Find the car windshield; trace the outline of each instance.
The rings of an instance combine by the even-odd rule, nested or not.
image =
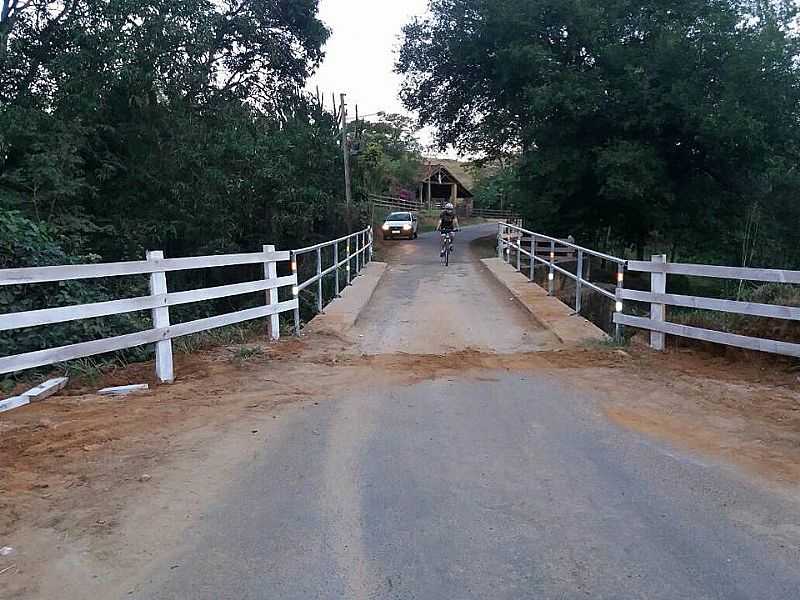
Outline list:
[[[411,215],[408,213],[393,213],[388,216],[386,220],[389,221],[411,221]]]

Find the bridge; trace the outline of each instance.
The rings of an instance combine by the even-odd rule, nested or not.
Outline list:
[[[283,253],[267,246],[261,253],[225,259],[169,259],[153,253],[143,263],[0,272],[0,284],[113,274],[147,274],[152,296],[77,311],[0,316],[0,328],[132,309],[153,311],[153,329],[123,339],[0,358],[0,369],[9,372],[136,343],[156,343],[155,379],[173,383],[110,406],[88,392],[76,400],[57,396],[3,414],[6,439],[34,448],[60,427],[81,439],[82,450],[63,449],[62,463],[77,472],[97,452],[108,452],[120,481],[95,458],[92,472],[107,484],[82,492],[70,488],[18,510],[23,527],[7,527],[3,543],[24,553],[16,561],[26,567],[8,584],[22,597],[175,599],[446,598],[791,598],[800,592],[796,495],[778,487],[795,475],[796,447],[765,454],[757,442],[764,429],[735,420],[731,407],[711,405],[711,397],[744,398],[755,392],[741,383],[693,379],[657,355],[616,348],[609,335],[580,315],[586,293],[606,301],[609,323],[647,328],[656,348],[666,335],[698,335],[694,329],[670,329],[662,311],[664,304],[702,301],[667,295],[662,283],[671,270],[657,259],[653,290],[627,293],[624,284],[626,261],[513,225],[486,224],[462,230],[449,268],[441,265],[436,234],[374,250],[369,229],[331,242]],[[212,327],[266,316],[272,341],[263,360],[233,367],[212,352],[201,370],[173,356],[172,339]],[[171,293],[165,275],[177,269],[237,264],[264,264],[264,279],[230,288]],[[182,302],[254,292],[266,295],[264,307],[180,325],[171,324],[168,309]],[[137,443],[121,440],[120,418],[148,424],[155,432]],[[604,284],[587,271],[593,255],[621,275]],[[117,416],[100,427],[114,443],[100,440],[79,419],[101,419],[106,410]],[[15,463],[2,465],[7,479],[34,466],[35,449]],[[625,304],[637,298],[654,306],[647,318],[625,315]],[[555,288],[557,277],[572,281],[575,300],[570,307]],[[716,272],[715,276],[795,277],[789,272]],[[300,301],[317,305],[320,315],[301,327]],[[789,310],[717,303],[713,309],[757,312]],[[44,506],[69,526],[34,519]],[[302,333],[298,339],[280,330],[280,314]],[[713,340],[747,346],[758,343],[740,336]],[[61,475],[56,460],[47,470],[55,482]],[[30,428],[46,417],[56,428]],[[794,351],[765,343],[760,349]]]

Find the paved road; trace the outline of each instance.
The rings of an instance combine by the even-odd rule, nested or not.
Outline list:
[[[387,243],[381,253],[390,261],[387,273],[359,322],[356,332],[363,336],[360,340],[363,351],[371,354],[397,352],[432,354],[468,348],[504,353],[533,351],[556,347],[559,341],[551,333],[538,327],[526,312],[511,299],[509,293],[501,291],[470,250],[470,243],[477,238],[496,234],[496,224],[466,228],[457,234],[455,250],[450,267],[444,268],[439,257],[440,240],[436,234],[425,234],[415,241],[392,241]]]
[[[128,599],[359,599],[413,600],[525,599],[774,600],[800,598],[797,509],[780,496],[765,492],[733,471],[687,457],[606,422],[591,392],[579,392],[552,375],[485,371],[471,378],[443,379],[346,396],[313,408],[288,407],[269,435],[265,451],[206,515],[201,527],[188,532],[180,549],[154,567]],[[363,322],[364,346],[395,348],[400,330],[381,328],[373,321],[391,316],[373,311]],[[424,241],[402,259],[407,266],[419,260],[427,278],[433,262]],[[497,310],[508,323],[520,317],[499,296]],[[411,274],[397,268],[388,285],[402,287]],[[477,330],[464,337],[467,343],[495,338]],[[477,277],[471,264],[460,264],[464,278]],[[504,340],[500,346],[526,347],[524,340]],[[397,314],[417,315],[413,302]],[[455,307],[466,296],[457,294],[448,297]]]

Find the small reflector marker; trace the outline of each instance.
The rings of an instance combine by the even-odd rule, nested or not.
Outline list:
[[[617,312],[621,313],[623,310],[623,304],[621,301],[617,301],[619,302],[616,302],[616,312]]]

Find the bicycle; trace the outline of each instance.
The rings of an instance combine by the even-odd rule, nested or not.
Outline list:
[[[449,266],[449,261],[450,255],[453,249],[453,231],[441,232],[442,242],[442,250],[440,253],[443,266]]]

